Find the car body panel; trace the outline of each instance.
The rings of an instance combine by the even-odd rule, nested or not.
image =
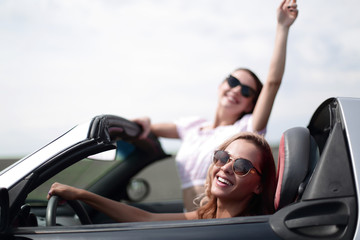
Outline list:
[[[347,135],[348,144],[352,161],[354,171],[353,171],[356,187],[357,192],[357,196],[359,196],[360,182],[360,133],[359,129],[360,111],[360,99],[350,98],[340,98],[339,102],[341,107],[343,119]],[[360,221],[357,221],[357,225],[354,237],[355,240],[360,238],[359,232],[360,228]],[[357,205],[360,206],[360,198],[357,198]],[[359,207],[358,209],[358,216],[360,216]]]
[[[116,223],[86,205],[86,210],[95,224],[90,225],[45,227],[41,226],[18,225],[19,217],[23,215],[28,195],[64,170],[72,167],[78,162],[105,151],[116,149],[115,159],[118,163],[89,186],[88,190],[117,201],[125,201],[129,204],[155,212],[165,212],[172,208],[174,212],[181,212],[182,204],[177,202],[162,203],[130,202],[126,194],[126,188],[131,179],[148,166],[169,156],[164,152],[158,139],[151,133],[147,139],[140,140],[136,137],[142,132],[140,126],[123,118],[111,115],[102,115],[75,127],[43,148],[11,165],[0,173],[0,184],[1,230],[0,237],[14,239],[166,239],[263,239],[340,239],[359,238],[358,200],[360,161],[360,132],[358,120],[360,116],[360,99],[344,98],[330,98],[323,102],[315,112],[308,126],[309,131],[319,147],[320,158],[301,187],[296,201],[282,208],[272,215],[234,218],[184,221],[124,223]],[[66,205],[58,207],[58,214],[67,221],[74,214],[65,209]],[[33,209],[39,217],[44,217],[45,207],[34,205]]]
[[[65,229],[60,229],[65,234],[56,235],[58,230],[59,232],[59,227],[53,228],[38,229],[36,233],[29,231],[25,228],[21,230],[21,236],[33,239],[50,239],[55,235],[57,239],[145,239],[222,239],[225,235],[227,239],[280,239],[272,230],[268,224],[268,217],[248,217],[246,218],[238,218],[218,220],[217,219],[207,220],[183,221],[161,222],[128,223],[116,224],[110,224],[91,226],[87,226],[69,227]],[[257,231],[260,227],[263,231]]]

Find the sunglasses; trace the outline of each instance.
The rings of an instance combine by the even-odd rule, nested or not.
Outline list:
[[[250,87],[241,83],[239,80],[231,75],[229,75],[226,80],[227,80],[228,85],[232,88],[233,88],[240,85],[241,87],[241,92],[242,96],[246,97],[247,98],[252,96],[256,94],[256,91]]]
[[[238,158],[233,161],[233,165],[232,168],[235,174],[236,174],[242,177],[246,176],[249,172],[253,172],[251,173],[257,172],[261,177],[262,175],[253,165],[251,161],[242,158]],[[218,150],[214,152],[213,159],[214,164],[219,167],[223,166],[228,163],[231,159],[229,154],[225,151],[222,150]]]

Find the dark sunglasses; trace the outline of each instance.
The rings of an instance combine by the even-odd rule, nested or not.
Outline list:
[[[233,88],[240,85],[241,87],[241,92],[242,96],[246,97],[247,98],[252,96],[256,94],[256,91],[250,87],[241,83],[239,80],[231,75],[229,75],[226,80],[231,88]]]
[[[254,169],[261,177],[262,175],[253,165],[249,160],[238,158],[233,161],[233,166],[232,166],[234,173],[242,177],[246,176],[249,172],[254,172]],[[219,167],[223,166],[231,160],[230,156],[226,151],[220,150],[218,150],[214,152],[213,159],[214,164]]]

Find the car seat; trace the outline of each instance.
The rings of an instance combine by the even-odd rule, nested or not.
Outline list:
[[[317,145],[314,139],[307,128],[303,127],[296,127],[288,130],[283,133],[279,146],[279,150],[277,170],[277,184],[274,203],[275,211],[295,201],[300,198],[302,193],[303,193],[311,175],[319,158],[319,153]]]

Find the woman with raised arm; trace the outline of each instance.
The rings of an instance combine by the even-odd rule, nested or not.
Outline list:
[[[199,219],[222,218],[270,214],[274,212],[275,174],[275,166],[274,161],[270,147],[263,136],[253,133],[240,133],[225,141],[217,150],[212,153],[212,163],[210,167],[207,165],[201,166],[207,169],[208,173],[208,182],[205,194],[206,198],[203,205],[198,210],[182,213],[151,213],[95,194],[85,190],[58,183],[54,183],[51,187],[47,196],[48,200],[52,195],[56,195],[66,200],[80,200],[92,207],[104,213],[116,221],[121,222],[148,221],[187,220]]]
[[[264,86],[260,81],[256,75],[248,69],[242,68],[237,69],[230,74],[220,85],[218,89],[218,102],[213,122],[203,118],[184,118],[172,123],[162,123],[152,124],[149,118],[140,118],[133,120],[143,127],[144,131],[141,137],[146,137],[151,130],[157,137],[174,138],[181,138],[182,144],[176,157],[176,161],[179,175],[182,183],[184,206],[187,211],[192,211],[195,207],[194,200],[198,194],[204,192],[204,185],[206,177],[206,170],[203,166],[210,165],[210,156],[215,148],[223,141],[235,133],[246,131],[255,132],[261,134],[265,134],[267,125],[272,109],[274,101],[283,77],[285,66],[287,42],[290,27],[297,17],[298,13],[296,2],[293,0],[283,0],[277,10],[277,22],[275,44],[268,74]]]

